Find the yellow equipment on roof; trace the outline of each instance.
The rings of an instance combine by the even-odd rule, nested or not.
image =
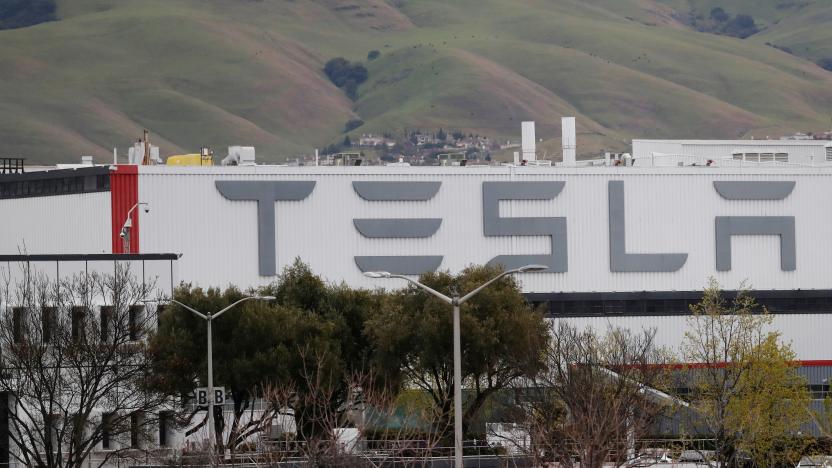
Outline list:
[[[167,158],[166,164],[170,166],[213,166],[213,156],[204,154],[194,153],[192,154],[174,155]]]

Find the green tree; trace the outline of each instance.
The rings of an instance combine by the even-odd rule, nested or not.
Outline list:
[[[795,355],[787,345],[780,344],[776,333],[770,333],[752,349],[746,361],[748,371],[740,377],[734,398],[728,400],[726,426],[737,435],[736,447],[742,453],[748,455],[757,466],[794,466],[800,458],[809,441],[798,434],[800,427],[810,418],[809,409],[810,398],[804,378],[796,373]]]
[[[293,407],[300,438],[317,438],[325,428],[316,423],[314,415],[323,411],[313,405],[325,405],[328,412],[343,411],[348,392],[348,376],[364,370],[371,352],[363,332],[366,319],[375,309],[383,308],[384,294],[326,284],[303,263],[297,261],[284,270],[276,284],[261,289],[258,293],[277,297],[272,303],[248,302],[218,318],[213,326],[214,368],[215,384],[229,389],[233,396],[235,414],[230,428],[224,428],[222,418],[215,418],[218,446],[234,449],[250,434],[262,429],[264,420],[255,418],[243,424],[245,412],[251,412],[254,399],[263,396],[266,389],[287,386],[295,389],[297,406]],[[159,330],[152,342],[155,367],[154,387],[176,391],[183,396],[190,393],[198,382],[206,383],[205,322],[181,308],[171,304],[163,314]],[[176,290],[176,300],[203,311],[217,311],[242,297],[242,292],[232,287],[221,293],[218,289],[203,290],[185,285]],[[325,390],[326,398],[303,398],[314,382],[316,393]],[[270,408],[268,417],[280,408]]]
[[[722,466],[737,466],[739,454],[759,459],[774,458],[777,450],[784,451],[786,443],[793,439],[797,427],[810,416],[804,403],[808,397],[801,388],[804,384],[796,374],[792,362],[793,356],[788,346],[779,343],[779,335],[769,329],[773,318],[742,288],[730,302],[723,295],[716,280],[711,279],[701,301],[693,306],[682,348],[684,360],[699,364],[687,373],[691,394],[691,409],[688,420],[689,428],[696,433],[709,435],[715,439],[715,462]],[[784,412],[777,408],[788,408]]]
[[[469,423],[490,396],[521,378],[535,375],[544,366],[541,351],[547,339],[547,329],[541,313],[533,309],[525,300],[515,279],[507,277],[493,284],[465,303],[461,308],[463,392],[463,428],[468,431]],[[368,334],[373,344],[376,368],[386,371],[387,378],[397,378],[428,393],[431,398],[434,412],[440,427],[450,430],[452,423],[453,392],[452,313],[449,305],[411,286],[393,294],[391,306],[379,312],[367,322]],[[502,271],[498,267],[470,266],[455,276],[446,272],[428,273],[421,276],[420,282],[444,294],[467,293]]]
[[[55,0],[0,0],[0,30],[27,27],[45,22],[57,20],[56,11],[57,8]]]

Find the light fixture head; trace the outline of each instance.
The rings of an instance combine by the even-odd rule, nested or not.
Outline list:
[[[258,300],[263,300],[267,301],[270,300],[274,300],[277,298],[274,296],[255,296],[254,298]]]
[[[535,264],[530,264],[532,265],[527,265],[519,268],[518,271],[523,272],[535,272],[547,270],[549,267],[545,265]]]
[[[375,272],[371,271],[369,272],[364,272],[364,276],[366,276],[372,278],[389,278],[391,277],[391,273],[385,271],[381,271]]]

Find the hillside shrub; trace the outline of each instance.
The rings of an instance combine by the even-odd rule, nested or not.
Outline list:
[[[51,21],[57,20],[56,11],[56,4],[55,0],[0,0],[0,30],[21,28]]]
[[[721,23],[730,20],[730,14],[726,13],[724,9],[720,7],[716,7],[711,10],[710,14],[710,18]]]
[[[832,71],[832,57],[827,57],[819,60],[817,63],[819,66],[829,71]]]
[[[744,39],[758,32],[759,30],[752,15],[739,14],[726,23],[723,29],[723,33],[727,35]]]
[[[365,123],[363,120],[359,119],[351,119],[345,123],[344,132],[349,132],[355,129],[360,127]]]
[[[377,50],[372,50],[368,52],[367,59],[370,61],[374,60],[380,56],[380,52]]]
[[[692,24],[698,31],[726,35],[744,39],[760,31],[753,17],[747,14],[738,14],[733,17],[721,7],[718,6],[711,9],[707,18],[700,16],[692,17]]]
[[[342,57],[337,57],[328,61],[325,65],[324,72],[333,84],[344,90],[345,94],[353,100],[357,99],[357,87],[368,79],[368,71],[363,65],[358,63],[354,64]]]

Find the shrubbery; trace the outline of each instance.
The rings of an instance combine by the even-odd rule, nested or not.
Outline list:
[[[349,132],[364,125],[364,121],[360,119],[353,119],[349,120],[345,123],[344,132]]]
[[[699,16],[693,20],[693,24],[699,31],[726,35],[743,39],[755,34],[759,31],[755,21],[751,15],[743,14],[738,14],[733,17],[721,7],[715,7],[710,12],[707,18]]]
[[[357,87],[368,79],[368,70],[362,65],[357,63],[353,64],[342,57],[338,57],[330,60],[325,64],[324,71],[330,81],[338,87],[344,90],[348,97],[354,100],[357,98]]]
[[[45,22],[57,20],[55,0],[0,0],[0,30],[5,29],[15,29],[35,25]]]
[[[832,71],[832,57],[827,57],[819,60],[818,60],[817,64],[821,67],[829,71]]]

